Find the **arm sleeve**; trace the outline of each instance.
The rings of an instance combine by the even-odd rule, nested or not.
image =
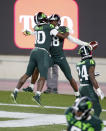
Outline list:
[[[90,44],[88,43],[75,38],[70,35],[67,37],[68,40],[78,45],[82,45],[87,46]]]
[[[32,32],[33,31],[29,32],[32,34],[30,35],[36,35],[36,31]]]
[[[28,35],[35,35],[36,33],[36,31],[32,31],[27,30],[23,31]]]

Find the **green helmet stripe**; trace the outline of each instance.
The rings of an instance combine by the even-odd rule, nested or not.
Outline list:
[[[46,18],[46,15],[42,13],[42,18]]]
[[[92,107],[92,102],[88,101],[89,102],[86,102],[88,106],[88,109],[91,109]]]

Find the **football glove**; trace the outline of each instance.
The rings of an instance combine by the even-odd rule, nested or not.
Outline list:
[[[22,33],[26,36],[31,35],[31,32],[27,30],[26,30]]]
[[[103,91],[99,88],[97,90],[98,97],[99,95],[102,101],[104,99],[104,95]]]
[[[74,95],[77,97],[75,98],[80,98],[80,94],[78,90],[77,92],[74,92]]]
[[[52,35],[56,36],[58,33],[59,32],[55,29],[52,29],[50,33],[50,35]]]

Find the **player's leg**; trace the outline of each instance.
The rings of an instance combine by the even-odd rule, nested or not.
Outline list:
[[[16,103],[17,93],[18,95],[19,90],[23,85],[25,82],[29,77],[27,74],[24,74],[19,80],[17,85],[13,92],[12,94],[11,92],[11,96],[12,98],[14,103]]]
[[[28,92],[33,92],[35,83],[38,78],[39,74],[39,72],[37,68],[36,67],[33,73],[31,78],[31,82],[29,86],[27,88],[23,88],[23,91]]]
[[[51,93],[52,89],[51,88],[52,74],[52,68],[51,66],[48,70],[47,79],[47,84],[46,82],[47,89],[43,92],[46,93]]]
[[[73,87],[74,92],[78,92],[78,87],[76,82],[74,78],[72,77],[69,81],[71,86]]]
[[[86,96],[87,96],[91,99],[93,103],[94,115],[95,115],[99,117],[101,112],[101,106],[99,100],[99,99],[92,86],[83,86],[85,87],[80,87],[79,89],[81,96],[81,97]]]
[[[78,87],[76,82],[74,78],[72,77],[71,70],[67,61],[66,58],[64,58],[59,62],[59,66],[68,80],[69,80],[70,84],[72,87],[74,91],[76,97],[79,97]]]
[[[100,106],[99,98],[93,89],[92,93],[93,91],[92,95],[90,92],[90,96],[93,102],[94,115],[98,116],[99,118],[102,111],[101,104]]]
[[[41,104],[40,99],[41,93],[45,83],[46,77],[46,73],[47,75],[46,69],[42,68],[43,69],[45,70],[42,72],[45,72],[45,75],[42,75],[41,69],[40,71],[39,69],[40,77],[37,83],[37,90],[35,94],[35,96],[33,96],[33,100],[36,101],[40,106]],[[38,67],[40,70],[39,66]],[[48,70],[47,69],[47,71],[48,71]]]
[[[16,100],[19,89],[22,87],[25,82],[33,73],[36,66],[36,61],[34,61],[33,56],[35,57],[35,55],[33,51],[32,50],[30,57],[29,63],[28,64],[26,73],[20,78],[16,86],[16,87],[11,95],[11,96],[15,103],[16,103]]]
[[[40,77],[37,83],[37,90],[35,94],[35,96],[33,96],[33,100],[34,100],[39,104],[41,105],[40,100],[41,93],[44,86],[45,81],[47,78],[48,69],[50,64],[51,63],[49,63],[51,58],[50,57],[45,51],[43,52],[44,51],[39,51],[39,54],[37,56],[37,65],[40,75]]]

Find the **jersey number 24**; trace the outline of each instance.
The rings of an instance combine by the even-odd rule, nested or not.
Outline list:
[[[80,78],[80,82],[81,81],[83,80],[81,79],[88,80],[88,75],[86,65],[82,65],[82,67],[77,67],[78,74]]]

